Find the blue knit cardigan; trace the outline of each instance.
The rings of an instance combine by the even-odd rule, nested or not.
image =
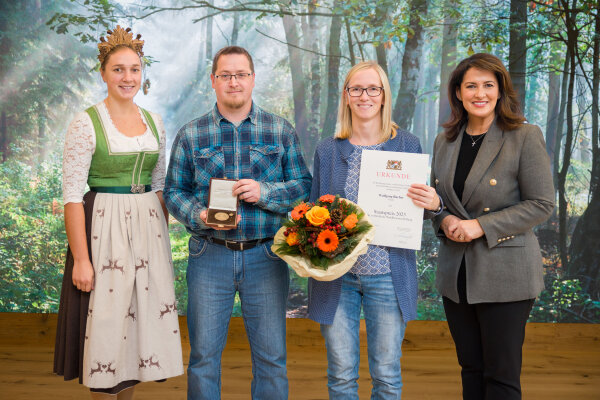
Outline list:
[[[352,144],[347,140],[327,138],[318,143],[314,158],[314,168],[310,200],[312,202],[322,195],[327,194],[339,195],[345,197],[345,184],[348,173],[348,159],[353,150]],[[390,248],[390,266],[393,283],[396,295],[405,322],[417,318],[417,283],[416,256],[414,250],[395,248]],[[341,291],[342,278],[327,282],[319,281],[309,278],[308,286],[309,292],[309,318],[319,323],[326,324],[332,324],[337,308]],[[397,135],[384,143],[382,150],[418,153],[422,152],[420,144],[417,137],[405,131],[398,130]],[[424,218],[432,218],[434,214],[426,210]]]

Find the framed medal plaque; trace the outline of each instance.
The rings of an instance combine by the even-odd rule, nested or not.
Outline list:
[[[210,183],[206,225],[222,228],[227,227],[236,227],[237,216],[238,212],[238,198],[232,194],[234,184],[238,181],[236,180],[217,178],[211,178]]]

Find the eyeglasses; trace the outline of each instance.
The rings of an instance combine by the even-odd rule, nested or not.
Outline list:
[[[250,78],[253,74],[254,73],[238,73],[236,74],[227,74],[215,75],[215,79],[216,78],[221,81],[225,82],[229,82],[233,77],[235,77],[237,81],[244,81]]]
[[[367,91],[366,92],[369,97],[375,97],[379,96],[382,92],[383,88],[381,87],[370,87],[366,88],[354,87],[347,87],[346,90],[350,97],[358,97],[362,96],[363,92]]]

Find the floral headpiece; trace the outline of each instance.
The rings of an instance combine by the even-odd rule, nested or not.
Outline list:
[[[106,57],[115,47],[122,46],[127,46],[136,52],[140,58],[144,55],[142,49],[145,41],[141,40],[141,34],[138,34],[134,40],[131,28],[122,29],[119,25],[113,30],[108,30],[106,38],[100,36],[100,43],[98,43],[99,54],[98,58],[102,66]]]

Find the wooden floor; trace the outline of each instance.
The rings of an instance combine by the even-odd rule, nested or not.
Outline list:
[[[526,337],[522,383],[525,400],[577,400],[600,399],[600,325],[578,324],[528,324]],[[73,381],[66,382],[51,373],[56,315],[0,313],[0,399],[18,400],[39,398],[60,400],[89,398],[87,390]],[[444,322],[416,321],[409,323],[403,348],[402,369],[404,384],[403,399],[434,400],[460,399],[460,384],[459,371],[451,338]],[[323,342],[316,323],[303,319],[288,319],[288,366],[290,385],[290,399],[326,399],[326,359]],[[241,318],[233,318],[230,329],[228,343],[223,356],[223,399],[249,399],[251,375],[250,355]],[[137,386],[135,399],[186,399],[186,377],[182,376],[163,383],[145,383]],[[361,349],[361,360],[359,391],[361,399],[369,399],[370,386],[365,344]],[[180,318],[185,359],[190,355],[185,318]],[[365,343],[363,325],[361,343]]]

